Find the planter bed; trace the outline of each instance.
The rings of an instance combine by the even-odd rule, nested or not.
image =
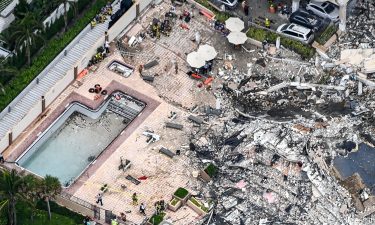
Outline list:
[[[178,210],[181,206],[182,205],[182,201],[174,197],[168,204],[168,209],[169,209],[174,212]]]
[[[201,170],[200,176],[201,174],[202,179],[208,182],[211,181],[212,177],[214,177],[217,173],[217,167],[211,163],[204,168],[206,169]]]
[[[185,204],[189,198],[190,197],[190,193],[184,188],[181,188],[181,187],[177,189],[173,195],[174,198],[178,199],[183,203],[181,204]]]
[[[206,208],[203,204],[193,197],[192,197],[187,201],[187,205],[197,213],[197,214],[202,215],[206,215],[208,212],[209,211],[208,208]]]

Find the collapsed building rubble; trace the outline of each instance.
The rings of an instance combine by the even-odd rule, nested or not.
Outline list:
[[[215,96],[228,100],[222,102],[222,114],[206,116],[206,124],[195,128],[192,132],[192,142],[195,147],[193,152],[201,159],[210,161],[220,168],[220,173],[215,180],[203,187],[202,195],[208,198],[218,199],[211,224],[374,224],[374,184],[363,182],[360,172],[353,171],[353,176],[340,176],[340,170],[335,159],[344,158],[360,149],[365,145],[373,146],[374,117],[375,103],[369,99],[374,99],[372,70],[363,71],[363,66],[372,60],[372,54],[364,56],[358,64],[343,60],[347,50],[341,49],[342,59],[338,55],[330,59],[318,56],[315,65],[313,61],[302,63],[298,58],[283,60],[261,55],[248,64],[248,71],[239,71],[225,64],[219,71],[218,76],[225,80],[221,89],[217,86]],[[276,66],[280,62],[292,64],[295,69],[291,70]],[[341,43],[349,40],[350,32],[338,41],[337,46],[345,46]],[[371,167],[370,176],[374,176],[373,165],[366,165]],[[338,53],[337,48],[333,46],[332,51]],[[369,12],[374,12],[371,5]],[[351,47],[357,47],[354,43]]]
[[[305,61],[293,52],[281,47],[277,55],[269,56],[267,52],[261,49],[248,50],[243,46],[241,54],[248,54],[245,69],[236,65],[244,58],[225,51],[217,61],[217,70],[213,74],[215,81],[205,87],[216,97],[216,108],[209,104],[191,107],[185,122],[190,124],[166,122],[164,126],[170,130],[183,130],[190,127],[190,143],[182,148],[186,155],[191,155],[193,168],[201,168],[210,161],[220,169],[216,177],[207,183],[191,184],[196,192],[194,196],[205,201],[211,200],[215,202],[211,212],[201,219],[200,224],[349,224],[374,224],[374,184],[363,182],[360,171],[344,176],[337,165],[337,161],[361,150],[362,145],[374,146],[374,114],[375,106],[373,89],[375,85],[372,68],[375,31],[371,26],[375,5],[370,1],[359,1],[355,16],[348,19],[348,33],[341,36],[325,55],[317,54],[316,58]],[[154,72],[153,86],[162,91],[162,74]],[[151,131],[145,131],[144,135],[149,137],[148,142],[158,141],[160,136]],[[177,61],[173,61],[165,65],[163,72],[170,75],[169,71]],[[148,59],[144,69],[158,66],[158,62]],[[173,157],[178,155],[163,147],[160,152]],[[150,35],[156,41],[173,32],[157,37],[161,34]],[[171,102],[170,98],[161,95],[164,99]],[[178,15],[184,9],[176,9]],[[192,177],[198,177],[196,170]],[[362,69],[367,64],[367,70]],[[354,53],[359,57],[352,57]]]

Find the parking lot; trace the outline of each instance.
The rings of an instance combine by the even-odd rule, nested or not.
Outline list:
[[[238,1],[237,6],[231,9],[229,7],[225,10],[229,13],[239,17],[243,20],[248,27],[253,23],[264,27],[266,19],[267,17],[270,21],[270,29],[276,31],[279,26],[283,24],[291,22],[289,18],[291,16],[292,6],[292,0],[274,0],[273,4],[275,7],[275,12],[271,12],[270,7],[270,3],[267,1],[261,1],[251,0],[249,6],[248,15],[245,14],[243,6],[242,1]],[[299,24],[296,20],[292,22],[299,25],[313,30],[314,35],[314,39],[320,36],[325,29],[332,23],[331,19],[325,18],[318,16],[311,12],[307,12],[306,7],[309,1],[305,1],[301,0],[299,7],[299,11],[303,11],[306,13],[299,13]],[[296,30],[304,36],[310,32],[302,28],[298,29],[297,27]],[[313,38],[303,37],[306,39],[304,42],[312,43]],[[220,7],[220,2],[225,0],[214,0],[215,4]],[[284,6],[288,13],[284,13]],[[303,24],[304,20],[308,23]],[[296,36],[300,36],[297,33]],[[233,0],[226,0],[229,1]]]

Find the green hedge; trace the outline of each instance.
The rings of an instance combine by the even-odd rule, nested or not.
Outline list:
[[[291,39],[266,30],[261,28],[253,27],[252,25],[247,32],[247,36],[254,39],[259,41],[263,41],[266,39],[271,42],[275,43],[278,36],[279,37],[280,36],[280,40],[282,45],[287,48],[299,54],[304,58],[309,59],[315,54],[315,49],[312,47],[301,42]]]
[[[166,214],[163,212],[159,213],[161,214],[154,214],[149,220],[150,223],[154,225],[158,225],[162,222],[164,217]]]
[[[179,199],[183,199],[188,195],[188,191],[184,188],[179,187],[174,194],[175,196],[181,198]]]
[[[215,19],[221,22],[223,22],[232,16],[229,13],[223,12],[218,11],[218,10],[209,4],[207,0],[193,0],[196,2],[206,7],[206,8],[211,10],[215,15]]]
[[[334,25],[331,25],[327,27],[315,41],[322,45],[323,45],[337,32],[338,28]]]
[[[67,208],[63,207],[52,201],[50,201],[50,204],[51,212],[61,215],[65,216],[73,220],[78,224],[81,224],[84,218],[84,216],[75,212],[72,211]],[[37,209],[43,210],[47,211],[47,203],[44,201],[39,201],[37,205]]]
[[[0,95],[0,111],[4,109],[13,99],[17,97],[24,88],[57,56],[90,22],[100,10],[108,2],[105,0],[97,0],[81,19],[76,22],[62,37],[51,40],[39,54],[33,60],[32,66],[19,72],[19,74],[5,86],[6,95]]]

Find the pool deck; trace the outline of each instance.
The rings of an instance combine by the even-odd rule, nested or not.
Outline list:
[[[15,160],[64,110],[67,105],[73,101],[78,101],[92,108],[98,107],[104,99],[94,100],[95,95],[87,91],[96,84],[99,84],[110,93],[116,90],[122,91],[147,103],[147,107],[74,183],[64,191],[78,198],[95,205],[95,197],[105,183],[110,188],[103,196],[103,209],[110,210],[118,216],[121,212],[132,211],[126,214],[128,220],[138,224],[144,220],[144,216],[138,212],[138,206],[131,205],[131,196],[135,191],[139,197],[139,203],[146,203],[146,213],[149,218],[154,212],[154,202],[164,199],[168,203],[177,187],[184,187],[197,194],[204,183],[192,176],[192,172],[202,169],[190,162],[191,154],[186,149],[190,142],[188,138],[193,126],[186,118],[191,114],[186,110],[198,106],[209,105],[215,108],[216,98],[209,89],[197,87],[198,81],[189,78],[186,74],[188,67],[186,61],[186,54],[198,49],[198,45],[191,41],[197,31],[201,34],[203,43],[212,44],[215,48],[215,43],[220,44],[220,48],[216,48],[220,56],[232,51],[231,45],[225,43],[225,38],[211,28],[206,18],[195,13],[196,17],[189,22],[189,29],[182,29],[179,25],[181,21],[177,20],[169,37],[162,35],[161,40],[146,39],[129,50],[144,53],[133,57],[123,58],[111,42],[111,55],[97,65],[97,69],[91,72],[80,80],[74,82],[46,109],[46,115],[33,123],[13,144],[3,155],[9,160]],[[201,217],[191,209],[185,206],[175,212],[167,210],[167,218],[179,225],[191,225]],[[152,19],[162,14],[170,7],[169,3],[164,2],[151,9],[135,25],[129,34],[137,28],[145,29]],[[135,68],[134,74],[127,78],[123,77],[111,71],[106,67],[114,60],[127,63]],[[136,68],[140,65],[156,59],[160,64],[144,72],[155,75],[154,83],[148,83],[143,80]],[[171,121],[168,117],[171,112],[177,112],[177,117],[172,122],[184,125],[183,131],[165,128],[164,123]],[[154,143],[146,144],[147,138],[142,133],[147,130],[152,130],[162,137],[160,141]],[[172,151],[181,150],[181,155],[170,158],[158,152],[162,146]],[[131,167],[125,171],[119,170],[120,156],[131,161]],[[147,180],[141,180],[140,185],[135,185],[125,178],[128,174],[136,178],[146,176]],[[173,65],[173,61],[177,62],[179,68],[176,74]],[[220,83],[213,82],[211,88],[220,88]],[[238,57],[244,52],[237,51]],[[124,190],[121,185],[127,186]],[[185,7],[177,9],[182,11]],[[245,62],[243,67],[247,70]]]
[[[160,98],[152,86],[142,80],[140,76],[135,72],[129,78],[125,78],[107,69],[108,65],[114,60],[122,61],[122,56],[115,52],[102,62],[98,70],[86,76],[82,82],[75,82],[49,107],[46,117],[42,118],[29,128],[21,138],[16,140],[12,148],[7,150],[7,160],[16,160],[38,136],[44,130],[60,115],[71,102],[78,101],[91,108],[96,109],[104,100],[104,97],[94,101],[95,94],[89,93],[88,89],[98,83],[110,93],[114,91],[119,90],[147,103],[146,107],[138,117],[130,123],[128,127],[116,138],[87,170],[68,188],[63,191],[95,205],[95,196],[99,193],[101,186],[108,183],[109,189],[103,196],[104,209],[109,210],[118,215],[122,212],[131,210],[133,212],[126,215],[129,220],[139,224],[145,217],[138,212],[138,206],[131,205],[131,196],[135,191],[139,197],[139,202],[145,202],[147,216],[151,216],[154,211],[153,203],[164,198],[166,202],[170,200],[173,193],[178,187],[186,187],[191,190],[198,181],[191,176],[191,172],[199,169],[189,166],[189,157],[183,154],[170,159],[157,151],[163,146],[173,151],[184,145],[188,145],[187,136],[183,135],[188,128],[184,131],[169,130],[163,127],[171,111],[177,112],[179,116],[176,122],[182,123],[188,114],[169,104]],[[184,207],[176,212],[167,211],[167,215],[173,220],[180,219],[181,224],[188,224],[199,216],[188,207]],[[146,144],[147,137],[143,136],[142,132],[148,129],[153,130],[163,138],[159,142]],[[131,167],[124,172],[118,169],[121,155],[132,162]],[[136,178],[143,176],[149,177],[136,186],[125,178],[128,174]],[[128,186],[124,191],[121,185]]]

